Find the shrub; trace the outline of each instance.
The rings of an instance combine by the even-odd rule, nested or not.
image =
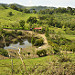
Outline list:
[[[12,12],[7,13],[10,15],[8,16],[12,16],[13,15]]]
[[[19,22],[21,28],[22,26],[22,29],[24,29],[25,21],[23,20],[20,20]]]
[[[41,46],[43,43],[43,39],[39,39],[35,40],[35,41],[34,45],[37,46]]]
[[[6,36],[9,35],[7,36],[12,36],[12,32],[11,31],[9,32],[10,31],[5,31],[4,35]]]
[[[6,41],[10,41],[8,34],[5,38]]]
[[[45,56],[47,55],[47,51],[43,49],[44,50],[37,51],[37,55],[40,57]]]
[[[0,50],[0,54],[4,56],[8,56],[8,52],[4,49],[1,48]]]
[[[0,34],[0,39],[2,39],[2,36]]]
[[[62,56],[59,58],[59,62],[64,62],[71,61],[70,56],[69,58],[66,54],[66,56]]]
[[[58,47],[54,47],[53,50],[54,50],[54,54],[60,54],[59,48]]]
[[[32,37],[31,42],[33,45],[35,43],[35,39],[36,38]]]
[[[74,52],[75,54],[75,44],[71,44],[69,47],[69,50]]]
[[[54,30],[50,30],[49,33],[51,34],[55,34],[55,31]]]
[[[12,31],[12,34],[16,34],[16,31]]]
[[[22,35],[22,32],[20,31],[17,32],[18,35]]]

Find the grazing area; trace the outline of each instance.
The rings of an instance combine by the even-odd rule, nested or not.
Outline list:
[[[75,56],[74,54],[69,54],[68,53],[67,58],[69,55],[70,59],[65,58],[66,61],[65,62],[63,57],[59,58],[61,57],[58,55],[52,55],[44,57],[31,59],[25,59],[23,60],[25,64],[26,69],[24,69],[22,64],[20,60],[21,59],[12,59],[13,61],[13,74],[16,75],[16,74],[19,75],[25,74],[29,75],[29,74],[33,75],[38,74],[38,75],[42,74],[47,75],[51,75],[55,74],[56,75],[61,75],[59,74],[63,75],[63,73],[66,75],[74,75],[75,73],[75,68],[74,63],[75,65],[75,58],[74,60]],[[10,74],[9,75],[11,74],[11,71],[12,67],[11,69],[12,64],[11,63],[11,59],[6,59],[4,60],[0,60],[0,74],[3,75],[8,74],[6,75]]]
[[[0,75],[75,75],[75,8],[68,7],[66,8],[60,8],[40,6],[32,7],[26,7],[16,4],[0,4]]]

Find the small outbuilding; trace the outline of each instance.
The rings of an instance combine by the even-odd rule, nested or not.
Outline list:
[[[38,27],[40,28],[34,28],[34,30],[42,30],[42,27]]]

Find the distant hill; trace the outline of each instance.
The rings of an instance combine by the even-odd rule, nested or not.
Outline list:
[[[31,10],[35,9],[37,11],[47,9],[56,9],[56,7],[52,7],[42,6],[33,6],[29,7],[25,7]]]
[[[24,8],[22,9],[27,8],[25,6],[18,4],[14,3],[14,4],[8,4],[9,8],[10,6],[11,5],[15,5],[19,8]]]
[[[37,11],[47,9],[56,9],[56,7],[52,7],[42,6],[25,6],[18,4],[14,3],[14,5],[15,5],[19,8],[25,9],[26,8],[30,10],[34,10],[33,9]],[[11,4],[3,4],[5,5],[9,7],[10,7]],[[0,3],[1,6],[3,3]]]
[[[9,4],[0,3],[0,5],[4,4],[2,5],[7,5]]]

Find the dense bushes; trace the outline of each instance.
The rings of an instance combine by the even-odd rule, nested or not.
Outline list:
[[[22,32],[20,31],[17,32],[18,35],[22,35]]]
[[[47,55],[47,51],[43,49],[44,50],[37,51],[37,55],[40,57],[45,56]]]
[[[31,42],[34,46],[39,46],[43,45],[43,39],[42,38],[40,39],[32,37]]]
[[[34,45],[37,46],[41,46],[43,43],[43,39],[36,39]]]
[[[14,14],[11,12],[9,12],[8,15],[11,16]]]
[[[71,61],[70,57],[69,57],[66,55],[61,55],[58,61],[60,62],[64,62]]]
[[[8,56],[8,52],[4,49],[1,48],[0,50],[0,54],[4,56]]]
[[[25,21],[24,20],[20,20],[19,23],[21,28],[24,29]]]
[[[58,47],[54,47],[56,48],[53,48],[54,52],[54,54],[60,54],[60,51]]]
[[[5,43],[7,44],[5,45],[8,45],[11,43],[16,43],[20,40],[23,35],[21,31],[17,31],[17,30],[10,31],[0,30],[0,47],[3,48]],[[18,41],[18,37],[20,37],[19,39]],[[8,43],[9,43],[9,44],[8,44]]]
[[[57,35],[53,34],[55,35],[53,35],[49,37],[47,37],[48,41],[50,41],[57,44],[57,45],[61,45],[70,44],[72,41],[61,36]]]

